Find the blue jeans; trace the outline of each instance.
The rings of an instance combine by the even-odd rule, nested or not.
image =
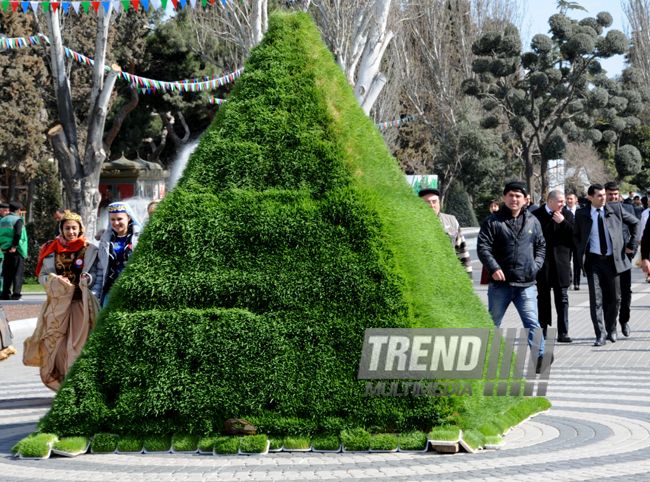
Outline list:
[[[537,315],[537,305],[535,297],[535,287],[516,287],[510,286],[504,283],[490,283],[488,287],[488,308],[496,327],[499,328],[506,311],[511,302],[514,303],[522,321],[524,328],[530,329],[528,340],[528,345],[531,347],[535,329],[541,329]],[[542,356],[544,352],[544,338],[542,335],[539,356]]]

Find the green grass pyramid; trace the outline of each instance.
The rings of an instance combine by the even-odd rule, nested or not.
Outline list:
[[[356,381],[365,327],[493,327],[488,314],[474,291],[433,211],[412,192],[373,122],[361,110],[346,80],[307,14],[274,14],[264,41],[252,51],[244,73],[191,158],[179,185],[164,199],[145,230],[133,258],[112,291],[110,303],[38,429],[59,434],[218,432],[227,418],[247,418],[267,434],[311,433],[357,427],[399,430],[431,427],[468,408],[467,403],[510,406],[512,399],[469,397],[364,397],[365,381]]]

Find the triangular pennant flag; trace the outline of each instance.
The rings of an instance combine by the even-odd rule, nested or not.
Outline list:
[[[86,13],[88,13],[89,12],[90,2],[81,2],[81,4]]]
[[[176,1],[180,4],[181,8],[184,9],[186,4],[186,0],[172,0],[173,2]]]
[[[74,10],[77,14],[79,13],[79,9],[81,4],[81,2],[71,2],[72,6]]]
[[[3,11],[6,11],[10,4],[10,2],[8,1],[2,1],[2,7]]]
[[[31,6],[33,11],[36,13],[38,9],[40,2],[35,2],[31,1],[33,2],[29,2]]]
[[[136,11],[137,13],[139,5],[139,0],[132,0],[131,3],[131,4]]]
[[[61,5],[64,12],[66,14],[68,13],[69,5],[70,7],[70,2],[62,2]]]
[[[102,1],[101,3],[104,8],[106,13],[109,13],[109,11],[111,7],[111,2],[109,1]]]
[[[149,0],[140,0],[140,2],[145,10],[148,10],[149,8]]]
[[[192,7],[193,8],[197,7],[196,6],[196,0],[189,0]]]
[[[165,11],[166,10],[167,4],[167,0],[160,0],[161,2],[162,7]]]
[[[128,10],[129,5],[129,1],[127,0],[122,0],[121,3],[123,7],[125,12],[129,11]]]
[[[53,12],[56,12],[59,5],[59,2],[51,2],[51,7],[52,5]]]
[[[17,7],[18,9],[19,3],[18,1],[17,1],[12,1],[11,4],[13,11],[16,12]]]
[[[178,4],[178,0],[171,0],[174,7],[174,9],[176,9]]]
[[[49,9],[50,3],[51,2],[42,2],[43,9],[45,13],[47,13]]]
[[[113,10],[117,13],[119,13],[120,9],[120,3],[122,3],[118,0],[116,1],[112,1],[111,3]],[[124,10],[127,11],[128,11],[128,2],[127,5]]]
[[[207,0],[202,0],[202,3],[204,7],[207,6]]]
[[[96,13],[98,13],[99,7],[99,3],[98,1],[95,1],[91,2],[91,4]]]

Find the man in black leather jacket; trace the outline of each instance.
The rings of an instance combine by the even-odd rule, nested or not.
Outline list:
[[[530,329],[528,342],[531,346],[535,330],[541,329],[538,319],[535,292],[536,276],[543,264],[546,251],[546,245],[539,220],[523,207],[527,191],[525,185],[520,182],[509,182],[504,189],[504,204],[499,211],[494,212],[486,219],[481,227],[477,243],[478,258],[485,267],[490,279],[488,290],[488,308],[495,324],[498,328],[510,303],[514,304],[521,318],[524,327]],[[541,358],[544,352],[544,340],[542,336],[539,354],[538,368],[541,363]]]

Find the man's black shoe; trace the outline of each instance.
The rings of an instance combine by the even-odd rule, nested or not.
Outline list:
[[[542,373],[541,372],[543,357],[544,356],[539,356],[538,359],[537,363],[536,372],[538,374]],[[554,354],[551,354],[551,360],[549,364],[550,367],[554,361]]]
[[[574,290],[578,291],[579,289],[580,291],[580,287],[579,285],[575,285],[574,288]]]
[[[559,336],[557,341],[560,343],[572,343],[572,339],[567,335],[561,335],[563,336]]]
[[[617,340],[617,336],[616,332],[613,332],[607,335],[607,340],[612,341],[610,342],[615,343]]]
[[[10,299],[13,300],[20,300],[22,297],[22,295],[20,294],[12,294]]]
[[[622,333],[625,337],[629,337],[630,333],[629,323],[622,323],[621,326]]]
[[[10,300],[12,299],[10,295],[3,295],[2,298],[2,300]]]
[[[602,338],[597,338],[596,343],[595,341],[594,346],[604,346],[606,343],[606,341],[604,337],[600,337]]]

